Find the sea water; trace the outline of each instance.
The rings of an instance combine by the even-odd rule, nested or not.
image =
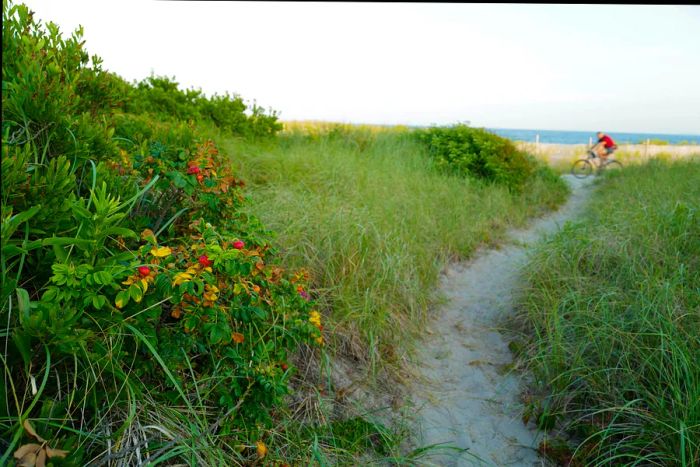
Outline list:
[[[487,128],[485,129],[496,134],[514,141],[535,142],[538,134],[540,143],[575,144],[588,144],[591,138],[593,142],[597,141],[596,131],[567,131],[545,130],[513,129]],[[682,134],[638,133],[619,133],[611,131],[605,131],[617,144],[643,144],[648,140],[664,141],[673,144],[700,144],[700,135]]]

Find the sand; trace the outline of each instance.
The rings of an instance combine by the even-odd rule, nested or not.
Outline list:
[[[518,292],[523,282],[521,268],[526,264],[529,247],[543,236],[557,231],[565,221],[576,218],[584,209],[593,178],[579,180],[569,176],[564,176],[573,189],[572,195],[566,204],[556,212],[535,221],[528,229],[510,231],[511,241],[498,250],[481,250],[469,263],[451,265],[443,277],[442,287],[449,300],[431,325],[419,356],[418,370],[421,376],[411,390],[416,409],[415,447],[444,443],[467,451],[462,452],[441,450],[422,460],[422,465],[456,466],[471,465],[523,466],[544,465],[536,450],[542,435],[531,425],[523,424],[520,397],[526,375],[509,369],[514,361],[506,339],[499,329],[505,317],[513,313]]]
[[[625,163],[640,163],[655,157],[660,157],[671,160],[691,158],[700,158],[700,145],[669,145],[621,144],[614,156]],[[564,162],[570,162],[578,158],[584,157],[587,149],[587,145],[581,144],[528,143],[519,141],[515,146],[534,155],[539,159],[552,164]]]

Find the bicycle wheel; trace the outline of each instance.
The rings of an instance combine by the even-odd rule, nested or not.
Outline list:
[[[575,162],[572,167],[571,172],[576,178],[584,178],[588,176],[592,173],[593,169],[592,165],[589,160],[584,159],[580,159]]]
[[[601,170],[603,170],[607,172],[616,172],[621,170],[623,166],[622,165],[619,161],[615,160],[609,160],[605,165],[601,167]]]

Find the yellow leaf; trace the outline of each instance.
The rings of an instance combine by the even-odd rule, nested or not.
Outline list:
[[[265,444],[261,441],[256,441],[256,449],[258,457],[261,458],[265,457],[265,456],[267,452],[267,448]]]
[[[115,300],[115,306],[120,309],[123,308],[124,304],[124,298],[120,296],[118,296]]]
[[[173,283],[176,286],[184,282],[190,281],[192,279],[192,275],[188,273],[186,273],[180,272],[182,273],[178,273],[174,276]]]
[[[148,281],[145,279],[141,279],[140,283],[144,294],[147,292],[149,286],[148,285]]]
[[[153,256],[158,257],[165,257],[171,254],[172,250],[168,247],[157,247],[159,248],[154,247],[150,252]]]

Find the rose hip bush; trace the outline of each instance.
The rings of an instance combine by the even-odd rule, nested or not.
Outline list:
[[[288,367],[288,353],[302,342],[322,343],[320,324],[307,291],[305,274],[289,275],[274,262],[274,252],[264,240],[265,235],[256,220],[240,214],[239,207],[243,204],[242,183],[235,177],[212,141],[206,141],[182,152],[186,156],[173,159],[160,157],[168,150],[152,143],[148,156],[136,155],[132,167],[146,175],[141,182],[145,186],[158,178],[152,191],[157,199],[164,199],[174,215],[186,208],[183,214],[172,220],[163,235],[156,236],[150,226],[142,232],[140,244],[131,246],[135,254],[127,276],[120,276],[121,286],[115,297],[115,307],[128,316],[144,309],[159,309],[158,321],[148,324],[158,343],[158,352],[169,368],[186,372],[189,363],[182,358],[183,342],[191,355],[200,355],[196,368],[203,378],[214,370],[212,362],[229,367],[225,377],[231,381],[219,385],[219,402],[229,408],[239,403],[242,395],[249,394],[239,411],[245,417],[263,421],[268,416],[263,407],[270,407],[287,393]],[[201,358],[202,349],[206,349],[207,358]],[[118,161],[114,169],[123,168]],[[178,182],[160,183],[170,179]]]
[[[260,431],[274,422],[274,409],[289,391],[289,379],[295,370],[287,357],[301,345],[323,346],[321,318],[314,305],[306,273],[281,269],[267,232],[254,216],[244,213],[244,186],[214,142],[202,136],[198,117],[210,126],[214,115],[229,132],[245,126],[252,134],[275,134],[276,118],[257,109],[246,118],[240,99],[230,102],[220,95],[204,112],[186,108],[209,101],[198,94],[193,102],[178,100],[177,112],[196,117],[185,122],[167,113],[169,100],[182,94],[171,86],[160,86],[156,97],[143,85],[137,92],[121,78],[101,71],[99,57],[87,58],[79,30],[65,41],[54,24],[43,29],[25,6],[3,2],[2,176],[0,321],[4,332],[2,393],[7,404],[0,404],[0,465],[15,455],[23,460],[36,439],[46,439],[70,466],[91,463],[104,455],[117,456],[117,448],[135,427],[133,410],[147,393],[149,400],[168,408],[190,407],[198,400],[206,419],[202,424],[234,438],[222,444],[257,446]],[[127,109],[150,102],[164,102],[160,107],[132,115]],[[254,449],[235,456],[256,456]]]

